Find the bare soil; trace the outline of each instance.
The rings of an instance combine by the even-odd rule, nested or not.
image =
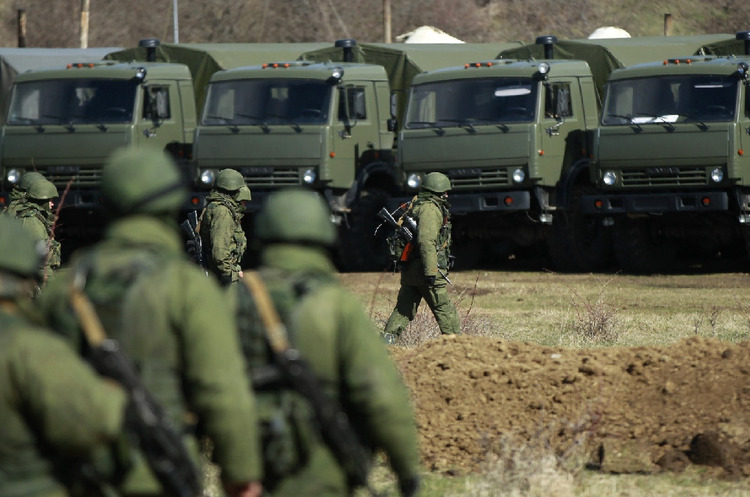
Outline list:
[[[465,336],[435,338],[416,348],[391,347],[391,352],[413,397],[424,465],[428,470],[448,474],[464,474],[478,471],[490,453],[499,452],[501,443],[522,445],[543,443],[562,458],[576,448],[583,450],[589,466],[613,473],[653,473],[661,471],[679,471],[691,464],[705,465],[713,476],[735,479],[750,476],[750,343],[733,344],[694,336],[669,347],[622,347],[582,350],[555,348],[483,337]]]

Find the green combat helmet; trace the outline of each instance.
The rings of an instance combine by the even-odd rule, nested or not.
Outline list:
[[[123,148],[114,152],[105,165],[102,174],[102,191],[104,202],[114,211],[113,215],[120,216],[138,213],[155,214],[172,213],[178,211],[187,198],[187,188],[175,163],[163,150],[151,147],[140,147],[138,148]]]
[[[0,216],[0,272],[9,273],[26,278],[31,278],[37,276],[43,263],[46,250],[45,243],[37,241],[33,237],[17,218],[6,216]]]
[[[29,192],[30,188],[32,184],[39,180],[47,180],[41,173],[34,171],[25,172],[21,177],[17,187],[18,188],[25,193]]]
[[[218,173],[215,184],[217,188],[232,193],[235,200],[238,201],[247,201],[251,200],[251,190],[246,186],[243,175],[235,169],[223,169]]]
[[[337,232],[331,218],[331,213],[327,205],[319,195],[311,191],[298,188],[290,188],[276,192],[269,196],[256,222],[256,236],[265,243],[281,242],[311,244],[332,247],[337,241]]]
[[[433,172],[426,175],[423,187],[423,189],[430,191],[437,194],[441,194],[446,192],[450,190],[451,186],[449,178],[445,175],[441,173],[437,172]]]
[[[48,201],[59,196],[58,190],[54,184],[43,178],[42,179],[38,179],[32,183],[28,191],[28,198],[39,201]]]

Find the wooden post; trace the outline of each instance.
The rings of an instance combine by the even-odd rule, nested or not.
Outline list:
[[[88,48],[89,24],[89,16],[90,0],[81,0],[81,19],[80,23],[81,27],[80,38],[80,48]]]
[[[665,15],[664,13],[664,36],[672,36],[672,17],[670,13],[666,13]]]
[[[17,19],[18,41],[18,47],[22,48],[27,46],[26,15],[25,9],[19,9],[17,12]]]
[[[383,0],[384,38],[384,43],[392,43],[391,22],[391,0]]]

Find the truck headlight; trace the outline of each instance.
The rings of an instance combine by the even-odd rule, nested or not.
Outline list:
[[[616,183],[617,179],[617,174],[613,171],[605,171],[603,175],[602,179],[605,185],[612,186]]]
[[[523,169],[519,168],[514,171],[513,170],[512,178],[515,183],[522,183],[525,179],[525,172]]]
[[[724,177],[724,174],[723,169],[719,168],[715,168],[711,173],[711,178],[715,183],[719,183],[723,181]]]
[[[22,175],[20,171],[16,169],[11,169],[7,172],[6,177],[7,181],[12,184],[15,185],[20,181],[21,175]]]
[[[414,174],[410,174],[407,178],[407,184],[410,188],[414,189],[418,189],[421,186],[422,182],[422,178],[420,175],[416,174],[412,173]]]
[[[214,182],[215,178],[215,174],[213,170],[203,170],[200,175],[200,183],[206,186],[212,186]]]
[[[312,184],[316,181],[317,177],[317,172],[313,169],[309,169],[305,171],[304,172],[302,178],[303,182],[308,185]]]

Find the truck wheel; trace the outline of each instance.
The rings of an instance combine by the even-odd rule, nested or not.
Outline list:
[[[676,253],[676,247],[670,242],[661,242],[654,239],[648,220],[623,218],[615,223],[613,231],[614,251],[618,262],[623,272],[638,274],[647,274],[663,272],[668,272],[674,269]]]
[[[570,201],[570,207],[565,211],[558,211],[553,218],[552,233],[548,243],[549,254],[556,270],[563,272],[594,272],[606,269],[613,261],[613,254],[611,230],[603,225],[599,217],[581,214],[580,199],[586,193],[593,191],[590,187],[575,186],[573,190]]]
[[[339,255],[339,265],[341,270],[352,272],[381,271],[387,266],[388,256],[385,239],[391,230],[388,226],[383,225],[375,232],[381,222],[376,213],[385,205],[388,196],[385,191],[378,189],[364,190],[352,205],[349,220],[349,229],[342,226]]]

